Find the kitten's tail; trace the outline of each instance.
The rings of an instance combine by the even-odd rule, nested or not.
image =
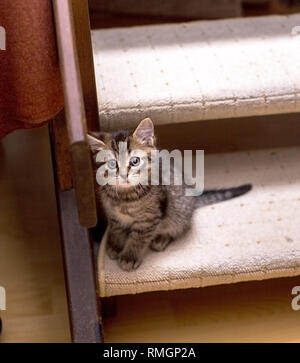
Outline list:
[[[197,208],[213,204],[221,202],[235,198],[247,193],[248,192],[252,189],[252,185],[250,184],[241,185],[241,186],[225,189],[214,190],[210,190],[204,191],[198,198],[197,196],[197,201],[196,206]]]

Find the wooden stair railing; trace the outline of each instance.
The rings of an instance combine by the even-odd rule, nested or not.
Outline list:
[[[72,2],[68,0],[53,0],[53,4],[55,19],[59,54],[64,92],[67,129],[69,137],[73,176],[73,181],[76,193],[80,224],[89,228],[95,226],[97,222],[96,206],[94,190],[92,165],[89,148],[86,137],[87,133],[87,124],[83,92],[82,88],[79,62],[78,58],[75,28],[73,17]],[[86,1],[80,1],[81,5]]]
[[[51,126],[52,148],[54,156],[57,196],[63,247],[65,274],[67,289],[72,340],[74,342],[102,342],[100,304],[97,291],[96,272],[93,244],[89,228],[94,227],[97,222],[97,216],[94,187],[94,178],[90,153],[86,137],[88,130],[98,130],[98,110],[90,32],[88,5],[87,0],[52,0],[56,29],[57,43],[64,91],[65,105],[65,112],[54,119]]]

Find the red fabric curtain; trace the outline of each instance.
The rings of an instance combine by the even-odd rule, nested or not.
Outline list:
[[[20,0],[0,0],[0,25],[2,29],[0,34],[3,45],[3,27],[6,35],[6,50],[0,50],[0,139],[8,133],[18,128],[26,128],[35,127],[55,116],[63,108],[63,95],[56,46],[51,0],[32,0],[28,1]]]

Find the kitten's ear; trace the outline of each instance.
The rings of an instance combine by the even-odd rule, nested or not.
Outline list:
[[[105,148],[105,143],[102,141],[93,136],[89,135],[87,135],[89,144],[92,152],[95,153],[96,153]]]
[[[133,134],[133,138],[134,138],[140,143],[149,146],[154,146],[155,141],[154,132],[154,128],[152,120],[149,118],[145,118],[147,119],[142,120],[136,129]]]

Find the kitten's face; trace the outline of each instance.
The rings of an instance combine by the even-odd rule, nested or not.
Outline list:
[[[110,134],[108,133],[101,133],[89,135],[90,146],[94,157],[94,162],[97,169],[97,182],[116,194],[124,192],[125,193],[137,188],[138,186],[145,185],[150,181],[151,165],[151,151],[155,149],[154,133],[153,122],[148,118],[141,122],[134,132],[122,131]]]

